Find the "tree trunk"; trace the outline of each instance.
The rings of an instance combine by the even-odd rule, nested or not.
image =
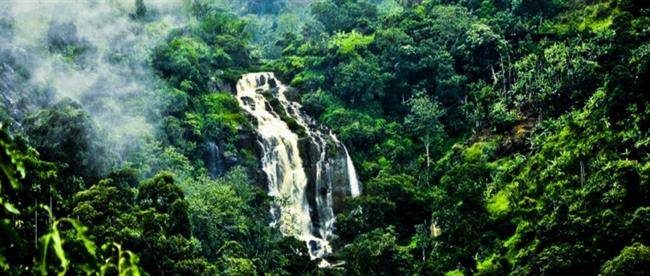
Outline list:
[[[428,138],[427,141],[425,143],[427,168],[425,175],[426,175],[426,183],[427,187],[429,185],[430,177],[429,178],[430,170],[430,143]]]
[[[34,224],[35,228],[34,237],[34,244],[36,249],[38,245],[38,201],[36,198],[35,203],[34,213],[35,219]]]
[[[427,165],[427,169],[430,168],[430,144],[429,142],[425,142],[426,156],[427,162],[426,160]]]
[[[585,171],[584,164],[583,160],[580,160],[580,173],[581,185],[584,185],[585,179]]]

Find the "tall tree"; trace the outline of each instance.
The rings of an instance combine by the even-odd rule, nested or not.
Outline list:
[[[419,95],[409,101],[410,113],[406,118],[405,122],[419,138],[425,146],[426,156],[426,165],[429,170],[431,163],[431,149],[432,145],[440,145],[444,138],[445,134],[443,126],[439,119],[445,114],[445,111],[438,102],[425,95]]]

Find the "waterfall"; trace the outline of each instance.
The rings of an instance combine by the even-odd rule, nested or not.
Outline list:
[[[343,148],[345,149],[346,159],[346,163],[348,170],[349,179],[351,195],[355,197],[361,194],[355,168],[347,150],[347,148]]]
[[[345,152],[346,158],[346,165],[348,172],[348,178],[350,189],[351,194],[354,198],[355,197],[361,194],[361,193],[358,180],[356,173],[356,171],[351,158],[346,147],[343,144],[343,148]],[[331,136],[333,140],[342,145],[334,135],[330,132],[330,136]]]
[[[212,141],[206,142],[207,155],[205,159],[206,163],[206,167],[211,178],[215,178],[221,176],[221,175],[225,169],[222,155],[221,151],[219,147],[216,143]]]
[[[346,148],[331,132],[324,136],[324,128],[316,125],[314,120],[302,112],[300,104],[288,96],[293,92],[274,77],[274,73],[250,73],[242,76],[237,85],[237,98],[242,108],[254,118],[261,152],[261,167],[268,180],[268,194],[275,199],[271,210],[272,220],[271,225],[278,227],[283,234],[293,236],[306,243],[312,259],[321,259],[333,252],[329,242],[336,237],[334,223],[336,211],[340,209],[344,197],[360,195],[360,189],[355,170]]]

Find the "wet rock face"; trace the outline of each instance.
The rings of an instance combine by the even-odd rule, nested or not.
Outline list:
[[[342,211],[343,205],[345,199],[351,196],[351,191],[349,185],[336,185],[332,187],[332,205],[334,213],[338,213]],[[347,171],[345,156],[339,156],[333,160],[332,165],[334,171]],[[347,174],[336,174],[332,176],[334,177],[333,182],[338,183],[348,183]]]
[[[300,95],[298,90],[291,88],[287,88],[287,89],[284,93],[287,99],[290,101],[298,102],[300,99]]]
[[[225,164],[223,151],[222,150],[224,145],[220,146],[215,142],[209,141],[205,143],[206,150],[204,159],[206,167],[211,178],[216,178],[220,176],[224,173],[225,169]]]
[[[211,87],[213,91],[228,92],[233,94],[237,93],[236,92],[233,85],[227,81],[225,81],[220,79],[216,79],[211,83]]]
[[[306,199],[310,207],[310,217],[315,229],[321,229],[320,217],[317,198],[322,197],[327,191],[323,191],[316,186],[317,181],[316,177],[318,172],[316,165],[318,161],[318,157],[320,154],[316,145],[309,139],[300,139],[298,145],[299,145],[300,155],[303,161],[303,165],[307,176]],[[316,231],[315,235],[320,235]]]
[[[261,160],[263,154],[262,149],[257,141],[258,138],[256,133],[252,130],[247,128],[238,129],[238,136],[235,145],[238,148],[249,149],[253,150],[258,166],[253,167],[251,166],[246,166],[247,174],[253,178],[253,182],[260,187],[266,190],[268,186],[268,180],[262,169],[260,160]],[[228,160],[226,160],[227,168],[234,166],[236,164],[230,164]],[[248,118],[255,124],[255,118]]]
[[[351,196],[345,156],[341,145],[332,141],[326,146],[317,144],[312,139],[304,138],[299,141],[301,155],[308,179],[307,186],[307,199],[310,206],[314,206],[310,210],[312,221],[316,228],[320,228],[323,220],[327,216],[317,202],[322,202],[331,201],[331,206],[334,215],[342,210],[344,199]],[[324,159],[321,160],[323,147],[325,147]]]
[[[214,179],[221,176],[230,169],[247,161],[245,156],[241,156],[241,153],[236,151],[226,150],[226,142],[222,140],[217,140],[215,141],[206,141],[204,145],[205,149],[205,154],[203,158],[205,165],[210,177]],[[237,137],[235,141],[235,147],[239,149],[246,149],[253,150],[258,162],[260,157],[260,151],[256,135],[252,130],[246,127],[239,127],[237,130]],[[250,166],[246,166],[249,176],[256,180],[264,174],[256,168],[251,168]],[[259,180],[260,183],[265,180]]]

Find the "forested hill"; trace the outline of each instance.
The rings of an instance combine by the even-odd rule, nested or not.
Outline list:
[[[650,275],[650,112],[647,108],[650,77],[650,1],[640,0],[198,0],[0,1],[0,274],[225,275]],[[273,185],[289,175],[294,186],[282,190]],[[284,132],[262,131],[269,119]]]

